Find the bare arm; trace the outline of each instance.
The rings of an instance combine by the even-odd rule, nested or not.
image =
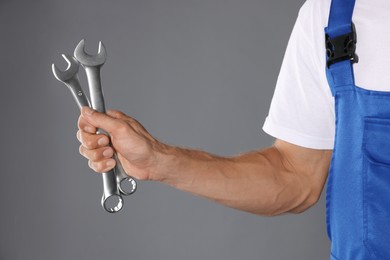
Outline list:
[[[275,215],[287,212],[299,213],[316,203],[320,195],[327,176],[328,167],[332,151],[309,149],[297,146],[277,139],[274,145],[263,150],[250,152],[230,158],[218,157],[205,152],[172,147],[168,147],[161,157],[161,167],[154,178],[181,190],[187,191],[207,198],[230,207],[262,215]]]
[[[127,173],[140,179],[161,181],[178,189],[204,197],[233,208],[261,215],[278,215],[286,212],[299,213],[313,205],[319,198],[326,179],[332,151],[308,149],[279,140],[272,146],[262,150],[250,152],[233,157],[222,157],[210,154],[206,152],[170,146],[157,141],[135,120],[119,112],[111,111],[108,116],[95,112],[90,115],[83,108],[83,114],[80,118],[78,137],[81,142],[80,153],[90,160],[89,166],[99,173],[113,167],[109,162],[114,162],[110,158],[113,154],[107,152],[108,157],[103,155],[104,151],[113,151],[107,145],[108,139],[99,145],[97,140],[106,137],[93,134],[97,127],[102,128],[110,133],[112,142]]]

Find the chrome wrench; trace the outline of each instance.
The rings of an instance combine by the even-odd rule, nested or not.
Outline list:
[[[55,64],[52,64],[52,70],[55,78],[63,83],[68,87],[72,94],[80,110],[82,106],[90,106],[89,101],[84,92],[82,88],[78,77],[79,65],[77,61],[71,55],[67,55],[63,54],[62,56],[68,64],[67,70],[63,71],[59,70]]]
[[[80,84],[78,76],[79,64],[72,56],[68,55],[62,55],[68,64],[68,68],[64,71],[59,70],[56,65],[52,64],[52,70],[54,75],[56,79],[64,83],[69,89],[72,93],[79,108],[83,106],[91,106]],[[123,204],[123,200],[118,189],[115,177],[114,170],[102,174],[103,178],[103,195],[101,203],[103,208],[108,212],[113,213],[118,212],[122,208]]]
[[[81,40],[76,47],[74,52],[74,56],[84,68],[86,72],[89,88],[91,98],[92,108],[99,112],[106,113],[105,106],[104,97],[101,85],[100,69],[104,64],[107,56],[105,47],[102,42],[99,42],[98,54],[92,55],[88,54],[85,50],[85,40]],[[117,184],[120,191],[123,195],[129,195],[135,192],[137,185],[135,180],[131,177],[126,174],[115,152],[114,154],[114,158],[116,162],[116,165],[114,169],[116,177]],[[100,133],[108,135],[103,129],[99,129]]]

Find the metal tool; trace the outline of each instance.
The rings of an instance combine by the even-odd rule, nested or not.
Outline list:
[[[105,62],[106,58],[106,50],[102,42],[99,42],[98,54],[92,55],[88,54],[85,50],[85,40],[81,40],[75,49],[74,54],[75,57],[85,69],[87,77],[91,99],[92,107],[96,110],[100,112],[105,113],[105,106],[104,97],[101,85],[100,70]],[[135,192],[137,185],[135,180],[131,177],[126,174],[116,154],[114,154],[114,158],[116,161],[115,173],[118,186],[120,192],[124,195],[129,195]],[[107,136],[109,135],[100,129],[100,132],[106,134]]]
[[[62,55],[68,64],[68,68],[64,71],[59,70],[58,67],[52,64],[52,70],[54,75],[56,79],[64,83],[69,89],[72,93],[80,109],[83,106],[91,106],[81,87],[78,76],[79,64],[72,56],[68,55]],[[103,182],[103,195],[101,203],[103,208],[108,212],[113,213],[118,212],[122,208],[123,204],[123,200],[119,191],[115,175],[114,170],[110,171],[102,174]]]
[[[80,110],[82,106],[90,106],[89,101],[84,92],[82,88],[78,77],[79,65],[77,61],[71,55],[67,55],[63,54],[62,56],[68,64],[67,70],[63,71],[59,70],[55,64],[52,64],[52,70],[54,75],[56,79],[64,83],[69,89],[73,95],[73,96]]]

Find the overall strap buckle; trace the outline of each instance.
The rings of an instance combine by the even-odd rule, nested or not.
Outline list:
[[[327,57],[327,69],[331,65],[340,61],[349,60],[353,63],[358,63],[358,57],[355,52],[357,39],[355,25],[351,22],[351,31],[352,32],[345,34],[332,38],[327,34],[325,34],[326,53]]]

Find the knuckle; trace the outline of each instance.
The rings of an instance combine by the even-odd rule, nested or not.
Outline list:
[[[101,165],[101,164],[102,163],[98,162],[92,160],[89,160],[88,163],[89,166],[93,171],[98,172],[102,172]]]
[[[129,126],[124,122],[120,121],[119,123],[118,121],[117,131],[120,133],[124,133],[128,131]]]
[[[102,173],[103,172],[107,169],[107,167],[105,161],[101,161],[97,163],[97,168],[98,172]]]
[[[93,148],[93,141],[89,139],[87,139],[84,141],[84,145],[85,143],[86,148],[91,149]]]
[[[101,157],[97,151],[93,151],[91,154],[91,158],[96,161],[97,160]]]
[[[84,155],[84,149],[83,145],[80,145],[79,148],[79,153],[82,155]]]
[[[100,172],[101,172],[101,163],[99,162],[93,162],[94,167],[95,171]]]
[[[93,170],[95,171],[95,169],[93,161],[89,160],[88,162],[88,166]]]
[[[132,125],[137,123],[137,122],[134,118],[130,117],[126,117],[128,118],[126,120]]]
[[[119,111],[115,111],[116,116],[119,118],[125,118],[126,116],[123,112]]]
[[[78,119],[77,124],[78,128],[81,129],[83,128],[83,125],[85,125],[83,117],[80,115]]]
[[[118,116],[122,114],[117,110],[110,110],[108,111],[110,115],[111,114],[114,116]]]
[[[122,112],[118,110],[108,110],[108,112],[107,110],[108,114],[116,118],[123,118],[127,116]]]
[[[85,148],[84,146],[80,146],[80,154],[86,158],[90,160],[94,158],[91,158],[89,149]]]

